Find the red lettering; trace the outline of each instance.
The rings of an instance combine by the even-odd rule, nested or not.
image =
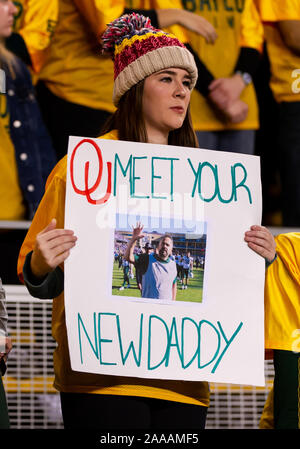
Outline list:
[[[101,149],[99,147],[92,139],[82,139],[76,146],[73,151],[71,155],[70,164],[70,174],[72,186],[74,190],[77,194],[86,196],[88,202],[92,204],[102,204],[108,201],[111,194],[111,188],[112,184],[111,179],[111,170],[112,166],[111,162],[107,162],[107,167],[108,177],[106,193],[102,198],[96,200],[92,199],[90,195],[97,189],[100,184],[102,178],[103,168],[103,161]],[[99,167],[97,178],[93,186],[89,188],[89,162],[85,162],[84,173],[84,180],[85,186],[84,190],[79,189],[75,184],[74,175],[74,163],[75,155],[77,151],[83,143],[89,143],[93,146],[96,151],[98,157]]]

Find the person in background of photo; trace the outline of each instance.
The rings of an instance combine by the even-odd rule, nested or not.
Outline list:
[[[54,356],[55,387],[60,393],[64,427],[70,429],[188,429],[204,429],[209,402],[209,390],[207,382],[155,379],[93,374],[73,371],[70,364],[65,316],[63,263],[68,257],[77,240],[73,230],[64,228],[67,163],[66,156],[57,165],[48,179],[44,196],[36,213],[20,252],[18,267],[18,273],[32,295],[41,298],[53,298],[52,321],[53,336],[57,343]],[[109,25],[103,36],[103,49],[111,55],[114,61],[115,75],[113,100],[117,110],[107,124],[103,139],[139,142],[163,145],[177,145],[179,153],[182,147],[197,147],[197,141],[192,125],[189,112],[190,95],[197,79],[197,69],[193,56],[176,37],[154,28],[148,18],[135,14],[123,16]],[[272,235],[262,227],[258,226],[250,229],[245,236],[248,246],[262,256],[272,261],[275,252]]]
[[[142,297],[152,299],[176,300],[177,286],[177,270],[175,261],[171,259],[173,244],[172,236],[166,235],[162,236],[159,240],[156,253],[148,254],[135,255],[134,250],[137,240],[143,238],[143,227],[139,222],[135,228],[134,227],[132,237],[127,246],[124,257],[129,262],[135,265],[136,268],[142,276]]]
[[[123,275],[124,277],[122,286],[118,289],[121,291],[125,289],[123,288],[130,288],[130,279],[129,274],[130,276],[130,265],[128,261],[124,258],[123,257],[122,263],[123,271]]]
[[[182,289],[187,289],[190,272],[191,267],[192,259],[190,255],[190,252],[187,252],[182,258]]]

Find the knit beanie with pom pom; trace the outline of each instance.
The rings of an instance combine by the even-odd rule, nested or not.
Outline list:
[[[134,13],[124,15],[110,23],[102,36],[102,44],[103,52],[110,54],[114,62],[114,81],[113,102],[117,106],[119,101],[123,94],[140,81],[144,79],[148,76],[163,69],[172,68],[170,67],[186,69],[191,77],[191,89],[195,86],[198,74],[196,65],[193,56],[181,42],[173,35],[153,27],[148,17]]]

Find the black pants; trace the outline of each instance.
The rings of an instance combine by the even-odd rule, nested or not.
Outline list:
[[[274,350],[274,367],[275,371],[274,386],[274,423],[275,429],[300,429],[300,353],[295,353],[291,351],[278,350]]]
[[[36,87],[37,98],[45,124],[50,134],[50,135],[59,160],[67,153],[68,147],[68,139],[70,135],[86,137],[99,137],[101,133],[101,129],[107,119],[111,115],[107,111],[95,109],[69,102],[56,96],[47,88],[43,82],[39,81]]]
[[[64,425],[65,429],[130,429],[171,429],[175,430],[182,429],[193,429],[197,430],[204,429],[207,411],[207,407],[149,398],[95,394],[69,393],[61,393],[61,403]]]

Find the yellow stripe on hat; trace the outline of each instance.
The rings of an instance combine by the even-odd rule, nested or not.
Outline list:
[[[158,32],[156,33],[151,32],[141,35],[135,35],[130,38],[126,38],[122,41],[120,45],[116,46],[115,52],[115,56],[121,53],[126,46],[132,46],[134,42],[139,41],[137,40],[142,41],[148,38],[153,35],[153,36],[157,37],[162,36],[167,36],[171,38],[177,39],[177,37],[172,34],[167,33],[163,32]]]

